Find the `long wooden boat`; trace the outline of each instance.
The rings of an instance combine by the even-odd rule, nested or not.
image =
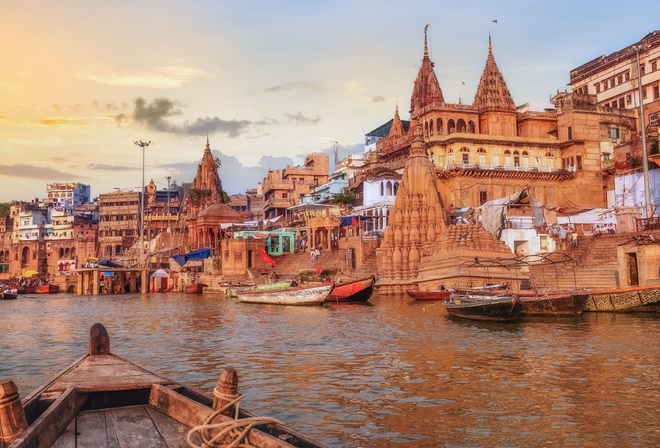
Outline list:
[[[416,300],[445,300],[449,298],[452,293],[448,290],[431,290],[423,291],[407,290],[406,293],[412,298]]]
[[[335,286],[330,295],[328,301],[335,303],[345,303],[366,302],[369,300],[373,293],[375,285],[375,278],[372,274],[371,276],[345,283],[335,283]]]
[[[249,303],[273,304],[282,305],[322,305],[329,297],[335,284],[328,284],[326,285],[316,286],[294,287],[285,289],[273,290],[265,290],[239,291],[238,296],[239,301]]]
[[[40,285],[36,285],[35,288],[35,293],[40,294],[52,294],[59,293],[60,289],[59,285],[57,285],[50,283],[45,283],[47,284]]]
[[[586,291],[577,292],[577,291],[544,292],[526,291],[521,291],[515,294],[522,303],[521,315],[526,316],[542,316],[571,317],[578,316],[583,312],[585,304],[589,295]]]
[[[18,293],[15,293],[6,291],[2,291],[1,293],[0,291],[0,300],[13,300],[17,299],[18,295]]]
[[[21,401],[15,384],[10,380],[0,381],[0,446],[9,448],[90,446],[101,448],[105,447],[226,446],[232,443],[261,448],[283,448],[287,447],[322,448],[326,446],[288,428],[278,420],[266,417],[257,417],[243,409],[237,402],[243,397],[237,393],[238,375],[234,369],[228,368],[222,372],[212,397],[198,390],[146,370],[111,353],[108,333],[101,324],[95,324],[90,331],[89,354],[83,357]],[[226,435],[218,435],[222,429],[228,430]],[[219,439],[211,444],[211,439],[217,435]],[[206,431],[199,425],[210,425]],[[241,439],[241,430],[245,430],[245,434]]]
[[[507,322],[517,320],[522,309],[522,303],[517,298],[512,296],[502,297],[493,297],[489,296],[479,297],[461,296],[457,295],[444,303],[447,313],[451,316],[470,320],[489,321]]]
[[[649,286],[641,286],[603,290],[594,290],[589,292],[589,296],[584,307],[584,311],[595,312],[660,312],[660,285],[651,285]]]
[[[227,289],[227,295],[233,298],[238,298],[238,292],[241,291],[241,292],[255,290],[272,290],[285,289],[291,287],[291,281],[282,281],[284,282],[271,283],[267,283],[250,286],[238,287],[231,287]]]

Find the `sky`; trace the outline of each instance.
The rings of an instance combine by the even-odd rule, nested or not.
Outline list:
[[[437,0],[390,1],[386,0],[187,0],[143,0],[104,2],[94,0],[22,1],[0,0],[0,56],[0,202],[45,197],[47,183],[78,182],[91,185],[92,197],[119,189],[140,188],[143,176],[165,189],[168,176],[179,184],[192,181],[208,139],[213,153],[221,160],[220,178],[228,194],[243,193],[264,179],[268,170],[302,163],[306,154],[322,151],[332,155],[335,144],[340,158],[363,151],[365,134],[391,119],[398,104],[401,119],[408,119],[412,86],[423,57],[423,31],[427,22],[429,51],[446,103],[471,103],[486,61],[489,33],[492,38],[494,56],[516,104],[547,103],[553,94],[567,89],[570,69],[634,43],[659,26],[656,0],[641,0],[630,6],[608,0],[553,1],[475,0],[464,2]],[[140,140],[152,143],[143,149],[133,143]]]

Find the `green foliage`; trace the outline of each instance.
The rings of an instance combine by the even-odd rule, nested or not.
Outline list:
[[[650,154],[652,154],[652,155],[660,153],[660,144],[658,138],[656,138],[652,141],[651,145]]]
[[[0,216],[9,216],[11,203],[0,203]]]
[[[188,196],[192,204],[196,206],[200,205],[203,199],[203,198],[211,196],[211,191],[207,189],[192,188],[188,192]]]
[[[230,204],[231,202],[231,198],[227,192],[223,191],[222,192],[222,203],[225,204]]]
[[[334,193],[330,198],[330,202],[334,204],[338,204],[347,207],[354,206],[356,199],[355,194],[349,191],[342,191],[344,192]]]

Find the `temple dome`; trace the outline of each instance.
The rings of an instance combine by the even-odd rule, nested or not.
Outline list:
[[[206,221],[212,220],[221,223],[241,222],[242,221],[239,215],[236,211],[224,204],[220,203],[216,203],[211,205],[203,210],[198,214],[198,219]]]

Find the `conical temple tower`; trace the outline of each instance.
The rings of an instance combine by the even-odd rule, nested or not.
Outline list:
[[[377,250],[380,291],[386,293],[401,292],[417,279],[421,257],[427,248],[433,246],[439,237],[445,230],[444,218],[436,185],[435,168],[427,156],[422,136],[421,124],[415,123],[414,138],[394,204],[390,212],[390,219],[384,234],[382,246]]]
[[[206,145],[202,159],[198,166],[197,172],[188,192],[185,203],[188,219],[194,218],[198,213],[213,204],[222,203],[223,197],[222,184],[218,172],[218,167],[211,151],[209,140],[207,135]]]

